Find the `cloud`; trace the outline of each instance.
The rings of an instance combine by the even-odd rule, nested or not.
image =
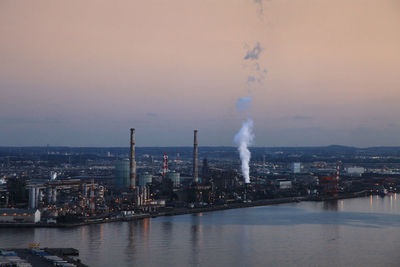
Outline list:
[[[262,48],[259,42],[254,46],[254,48],[252,49],[247,51],[246,56],[245,55],[244,60],[258,60],[259,56],[263,49]]]
[[[158,117],[158,114],[156,113],[151,112],[147,112],[146,115],[146,116],[153,117]]]
[[[54,117],[37,118],[29,117],[0,117],[0,123],[4,125],[11,125],[30,124],[58,124],[63,122],[60,118]]]
[[[314,117],[303,115],[296,115],[291,118],[294,120],[310,120]]]
[[[387,127],[392,128],[400,128],[400,125],[396,123],[389,123],[387,126]]]

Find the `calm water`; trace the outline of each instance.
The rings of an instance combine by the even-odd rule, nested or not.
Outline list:
[[[40,242],[41,246],[58,247],[74,247],[80,250],[82,262],[94,266],[268,266],[400,266],[400,194],[382,198],[377,196],[328,202],[306,202],[212,212],[193,215],[154,218],[135,222],[121,222],[87,226],[71,229],[0,229],[0,247],[25,247],[32,242]]]

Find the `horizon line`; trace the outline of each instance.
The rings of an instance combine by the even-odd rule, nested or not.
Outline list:
[[[334,147],[353,148],[358,149],[379,148],[400,148],[400,146],[392,145],[394,146],[376,146],[360,147],[348,145],[342,145],[333,144],[329,145],[323,145],[289,146],[248,146],[251,148],[323,148]],[[12,145],[8,146],[4,146],[0,145],[0,149],[3,148],[129,148],[129,144],[128,146],[79,146],[57,145],[43,145],[21,146],[14,146]],[[180,147],[189,148],[194,146],[136,146],[136,148],[173,148]],[[199,145],[199,147],[208,148],[218,147],[233,148],[237,148],[236,146],[212,145],[205,145],[203,146]]]

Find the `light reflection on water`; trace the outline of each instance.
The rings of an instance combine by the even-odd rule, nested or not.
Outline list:
[[[378,196],[322,202],[305,202],[204,213],[148,219],[132,222],[120,222],[87,226],[69,229],[0,229],[0,247],[25,247],[32,242],[40,242],[42,246],[57,247],[74,247],[80,250],[82,261],[94,266],[271,266],[398,266],[400,245],[400,211],[396,194],[382,198]]]

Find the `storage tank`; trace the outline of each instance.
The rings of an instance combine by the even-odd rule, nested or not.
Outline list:
[[[145,172],[139,176],[139,186],[146,186],[147,184],[151,184],[152,182],[152,174],[148,173],[149,172]]]
[[[32,186],[29,190],[29,208],[31,209],[35,209],[37,207],[37,203],[36,199],[37,193],[36,194],[37,188],[33,187]]]
[[[120,160],[115,163],[114,175],[115,179],[115,183],[116,187],[122,188],[125,187],[129,187],[130,183],[130,163],[129,159],[122,159],[124,160]]]
[[[172,180],[174,188],[175,187],[179,187],[180,183],[180,173],[173,171],[171,172],[169,172],[167,176],[170,180]]]

